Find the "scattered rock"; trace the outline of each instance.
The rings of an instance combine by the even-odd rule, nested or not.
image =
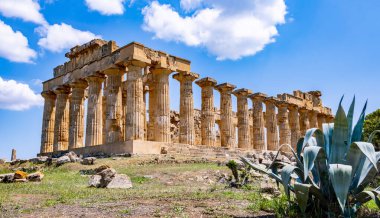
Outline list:
[[[24,179],[14,179],[14,182],[17,183],[23,183],[28,181],[26,178]]]
[[[266,193],[274,194],[276,190],[275,186],[272,184],[268,182],[261,182],[260,185],[261,192]]]
[[[44,174],[40,172],[34,172],[36,173],[32,173],[27,176],[27,180],[29,181],[38,182],[42,181],[42,180],[44,176]]]
[[[112,168],[109,168],[105,169],[99,173],[97,174],[101,176],[100,185],[100,187],[107,187],[107,186],[113,179],[116,173],[116,171]]]
[[[95,163],[96,158],[94,157],[86,157],[88,158],[84,158],[81,162],[81,164],[86,165],[94,165]]]
[[[58,158],[56,163],[57,163],[58,166],[63,165],[63,164],[71,162],[70,158],[67,156],[63,156],[59,158]]]
[[[7,183],[13,182],[14,178],[14,173],[9,173],[7,174],[0,174],[0,182]]]
[[[27,177],[27,173],[26,173],[22,171],[19,171],[19,170],[14,173],[14,178],[15,180],[20,179],[26,179]]]
[[[129,176],[122,174],[116,174],[110,182],[106,187],[106,188],[113,189],[127,189],[132,188],[132,183],[129,177]]]
[[[0,164],[5,164],[6,162],[6,160],[4,159],[0,159]]]
[[[66,152],[65,156],[69,157],[70,161],[73,162],[79,162],[81,159],[77,156],[75,152],[71,151],[67,153]]]
[[[90,178],[89,183],[89,187],[96,187],[96,188],[100,187],[100,183],[101,183],[100,181],[102,177],[99,175],[92,175]]]
[[[106,169],[111,168],[107,165],[102,165],[97,168],[95,170],[96,173],[99,173]]]
[[[156,178],[152,175],[144,175],[143,177],[147,179],[153,179]]]
[[[161,154],[167,154],[168,152],[166,147],[161,147]]]
[[[268,160],[264,160],[260,163],[266,166],[267,167],[271,165],[272,163],[272,161]]]
[[[41,156],[39,157],[33,158],[29,160],[31,162],[35,164],[42,164],[47,162],[49,158],[50,157],[45,156]]]

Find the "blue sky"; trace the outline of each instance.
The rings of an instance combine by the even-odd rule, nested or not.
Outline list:
[[[368,113],[379,108],[380,96],[380,68],[379,64],[380,52],[380,0],[314,0],[308,1],[286,0],[244,0],[238,1],[218,0],[174,0],[170,1],[126,0],[0,0],[0,157],[9,158],[12,147],[16,148],[20,158],[33,157],[39,151],[41,130],[42,110],[41,100],[39,96],[42,87],[40,82],[52,78],[52,68],[66,61],[64,55],[70,48],[79,43],[83,43],[94,37],[100,37],[106,40],[114,40],[121,46],[132,41],[138,41],[149,47],[191,60],[193,71],[199,73],[202,77],[211,76],[221,83],[227,81],[239,87],[274,95],[299,89],[304,91],[321,90],[324,105],[331,107],[335,111],[340,98],[344,93],[346,108],[354,94],[357,99],[357,114],[366,100],[369,100]],[[171,80],[171,101],[172,109],[178,109],[178,81]],[[200,108],[200,89],[194,85],[195,107]],[[216,107],[220,103],[216,98]]]

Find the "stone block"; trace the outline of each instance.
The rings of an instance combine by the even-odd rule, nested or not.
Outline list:
[[[116,174],[112,180],[106,187],[106,188],[111,189],[128,189],[133,187],[132,183],[129,177],[129,176],[122,174]]]

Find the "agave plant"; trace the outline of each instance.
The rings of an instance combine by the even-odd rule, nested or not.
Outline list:
[[[380,209],[380,202],[378,196],[380,193],[380,186],[373,190],[366,189],[369,184],[376,177],[380,158],[380,152],[375,152],[374,146],[370,142],[361,142],[363,124],[365,116],[366,103],[355,126],[353,128],[353,116],[354,112],[355,98],[353,100],[347,116],[341,104],[343,99],[342,96],[334,123],[324,124],[322,130],[315,128],[309,129],[304,136],[298,141],[296,153],[289,145],[282,145],[279,150],[275,159],[267,169],[261,165],[254,164],[244,157],[241,157],[242,161],[254,169],[266,174],[275,179],[278,184],[282,184],[285,192],[289,200],[292,192],[298,205],[303,213],[308,213],[314,216],[325,217],[337,217],[342,215],[345,217],[354,217],[359,207],[371,199],[375,201]],[[277,160],[277,155],[285,148],[289,147],[296,160],[296,164],[289,164]]]

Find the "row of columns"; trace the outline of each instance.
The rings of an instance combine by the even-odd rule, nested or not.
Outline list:
[[[41,146],[41,153],[52,152],[121,141],[136,140],[146,140],[164,142],[171,142],[170,123],[169,76],[172,72],[168,69],[151,67],[148,75],[143,73],[145,63],[133,63],[125,69],[117,67],[78,80],[68,85],[57,86],[53,91],[46,91],[41,94],[45,99]],[[228,83],[219,84],[213,79],[208,77],[197,80],[200,75],[190,72],[179,72],[172,77],[180,82],[180,114],[179,143],[194,145],[195,139],[193,89],[193,81],[202,89],[201,136],[203,145],[214,146],[216,141],[214,100],[214,89],[220,92],[220,124],[221,146],[228,147],[238,147],[243,149],[276,150],[280,144],[296,144],[298,139],[309,127],[317,127],[326,121],[324,116],[319,116],[318,111],[311,111],[260,93],[254,93],[247,89],[239,89],[235,90],[236,86]],[[238,137],[237,146],[232,107],[232,95],[237,96]],[[146,124],[146,104],[145,93],[149,93],[149,125]],[[86,97],[88,98],[86,124],[86,133],[84,137],[84,102]],[[248,103],[248,99],[252,100],[253,105],[252,112],[254,122],[250,124],[250,115]],[[127,91],[123,92],[123,76],[127,72],[127,78],[125,87]],[[104,81],[104,92],[106,97],[101,96]],[[263,110],[264,103],[266,110],[264,114]],[[147,79],[143,81],[145,75]]]

